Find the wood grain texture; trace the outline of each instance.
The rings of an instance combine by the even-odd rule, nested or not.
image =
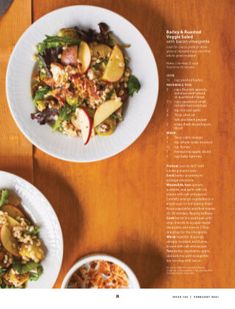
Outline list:
[[[163,202],[164,172],[164,153],[163,118],[164,101],[159,103],[153,120],[137,142],[119,155],[104,161],[88,164],[75,164],[59,161],[49,157],[38,150],[35,151],[35,184],[46,194],[53,204],[60,219],[64,235],[65,242],[64,261],[62,270],[56,286],[60,285],[62,279],[66,272],[77,259],[90,253],[103,252],[119,257],[125,261],[133,268],[144,287],[161,286],[164,269],[164,226],[159,228],[159,222],[164,222]],[[71,1],[34,1],[34,18],[36,19],[47,12],[66,5],[87,3],[106,7],[120,13],[131,21],[145,33],[146,37],[156,53],[155,40],[160,41],[161,32],[159,31],[156,38],[156,31],[150,23],[143,25],[146,18],[153,22],[159,19],[158,14],[143,2],[134,2],[137,8],[141,5],[141,10],[136,10],[133,15],[134,1],[89,1],[85,2]],[[161,22],[159,27],[164,27]]]
[[[235,6],[229,1],[171,1],[87,1],[45,1],[35,0],[34,5],[34,18],[36,19],[47,12],[60,7],[76,4],[91,4],[105,7],[113,10],[130,20],[142,31],[153,50],[157,60],[160,76],[160,94],[157,108],[151,123],[136,143],[119,155],[106,161],[83,165],[62,162],[48,157],[37,150],[35,154],[36,163],[35,170],[36,174],[35,179],[36,183],[51,199],[59,216],[64,231],[65,243],[65,256],[58,287],[66,271],[76,259],[86,254],[103,251],[120,257],[135,270],[143,287],[235,287],[234,260],[228,258],[234,254],[234,243],[229,235],[234,235],[234,226],[232,222],[235,214],[232,197],[228,193],[232,189],[233,183],[229,168],[235,164],[230,153],[224,153],[224,143],[231,152],[234,142],[229,132],[233,128],[232,115],[233,110],[231,89],[234,81],[229,63],[233,60],[234,46],[231,46],[232,38],[228,28],[233,23],[231,11]],[[207,164],[206,182],[212,195],[216,197],[216,214],[208,236],[212,252],[210,262],[214,270],[213,273],[188,276],[166,276],[165,269],[165,178],[164,172],[165,158],[165,95],[164,91],[165,75],[165,48],[164,29],[201,29],[212,42],[212,54],[207,64],[200,66],[197,73],[203,76],[210,91],[208,112],[214,123],[219,123],[218,127],[214,125],[210,134],[215,135],[215,153]],[[224,102],[230,111],[224,109]],[[48,176],[52,185],[48,186]],[[225,168],[219,168],[221,162]],[[226,186],[226,193],[222,190]]]
[[[31,23],[31,2],[27,0],[16,0],[10,7],[5,15],[0,18],[0,34],[1,32],[0,41],[0,72],[1,76],[0,81],[0,156],[0,169],[15,173],[32,181],[32,145],[25,139],[16,126],[11,116],[7,103],[5,91],[5,78],[8,59],[13,48],[19,37],[23,32]]]
[[[235,142],[234,129],[234,70],[235,66],[234,59],[235,47],[232,38],[232,31],[235,27],[234,22],[234,1],[170,0],[119,0],[115,1],[101,0],[80,1],[60,0],[33,0],[33,15],[34,21],[48,12],[61,7],[76,4],[88,4],[102,6],[121,14],[137,26],[147,39],[154,52],[158,65],[160,80],[160,91],[157,108],[151,122],[145,131],[135,143],[119,155],[104,161],[87,164],[76,164],[61,161],[48,156],[36,148],[33,154],[34,183],[50,200],[59,218],[63,230],[65,246],[63,266],[55,287],[59,287],[65,274],[76,260],[89,253],[103,252],[117,256],[129,264],[137,274],[142,287],[235,287],[235,262],[234,258],[235,248],[233,237],[235,233],[234,182],[234,158],[233,154]],[[166,159],[165,130],[165,45],[164,30],[177,28],[202,29],[211,41],[212,52],[207,63],[199,67],[197,73],[204,77],[209,93],[209,116],[215,124],[209,133],[214,137],[215,152],[207,164],[206,182],[211,193],[215,198],[216,213],[208,236],[211,251],[210,264],[214,270],[212,273],[189,276],[167,276],[165,268],[165,168]],[[0,143],[0,163],[12,170],[23,168],[19,165],[31,160],[31,147],[19,133],[10,117],[5,103],[3,79],[1,79],[1,98],[5,105],[1,104]],[[6,49],[1,57],[1,72],[5,73],[5,67],[11,49],[21,32],[30,22],[30,1],[16,1],[13,6],[0,22],[9,38],[6,42],[0,37],[2,47]],[[20,4],[25,12],[17,17]],[[11,21],[20,19],[17,27],[11,24]],[[6,135],[5,125],[10,133]],[[10,35],[15,27],[15,33]],[[8,141],[3,143],[4,138]]]

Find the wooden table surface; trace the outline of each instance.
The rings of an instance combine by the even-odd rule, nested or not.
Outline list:
[[[42,191],[52,204],[60,221],[64,237],[64,258],[62,268],[55,286],[59,287],[65,274],[77,259],[87,254],[103,252],[121,258],[133,268],[139,279],[142,287],[235,287],[235,248],[234,237],[235,233],[234,156],[235,134],[234,117],[235,109],[234,100],[235,42],[232,38],[232,32],[235,28],[234,21],[235,1],[185,0],[118,0],[114,1],[104,0],[77,1],[67,0],[15,0],[5,15],[0,18],[0,76],[0,169],[14,173],[27,179]],[[158,64],[160,79],[160,91],[157,108],[151,122],[143,134],[134,144],[117,156],[100,162],[85,164],[78,164],[60,161],[45,154],[30,144],[17,128],[9,112],[5,92],[5,74],[9,56],[18,38],[31,23],[43,15],[55,9],[73,4],[86,4],[102,6],[119,13],[136,25],[145,36],[153,50]],[[206,81],[208,89],[212,89],[209,99],[213,107],[208,110],[215,124],[212,131],[217,151],[211,158],[211,162],[208,166],[208,186],[215,198],[216,211],[208,236],[212,252],[210,261],[214,272],[205,274],[170,276],[166,274],[165,242],[165,129],[165,45],[164,30],[168,28],[183,28],[202,28],[212,43],[211,48],[213,52],[206,65],[199,69]]]

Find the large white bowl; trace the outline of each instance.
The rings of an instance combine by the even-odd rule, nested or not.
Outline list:
[[[140,286],[138,280],[133,271],[127,264],[120,260],[112,256],[103,254],[95,254],[87,256],[86,256],[77,261],[70,269],[66,275],[62,283],[61,288],[67,288],[69,282],[71,278],[75,271],[76,271],[85,264],[87,264],[93,261],[97,260],[101,260],[111,262],[117,265],[126,272],[129,282],[129,288],[140,288]]]
[[[63,239],[60,224],[52,207],[46,198],[31,184],[25,180],[15,175],[6,172],[0,171],[0,189],[8,189],[14,191],[21,199],[21,203],[24,209],[33,221],[35,223],[40,227],[40,238],[42,239],[46,249],[46,256],[42,263],[44,271],[38,281],[32,281],[27,284],[27,288],[52,288],[57,278],[61,267],[63,255]]]
[[[157,101],[159,84],[157,66],[152,52],[148,44],[141,33],[131,23],[121,16],[109,10],[99,7],[78,5],[59,9],[48,14],[39,19],[26,30],[17,43],[10,58],[7,70],[6,89],[8,102],[12,115],[21,131],[32,143],[43,151],[53,156],[64,160],[78,162],[89,162],[104,159],[112,156],[120,152],[126,148],[136,140],[144,130],[149,122],[154,111]],[[128,107],[126,112],[124,121],[120,124],[114,134],[108,137],[96,137],[90,140],[89,144],[84,146],[80,138],[74,137],[67,137],[58,132],[54,133],[48,125],[40,126],[35,120],[31,120],[30,115],[34,110],[31,94],[31,82],[32,72],[35,65],[33,58],[36,44],[44,39],[46,34],[51,35],[55,34],[61,28],[76,26],[98,29],[98,23],[103,22],[108,24],[112,30],[123,42],[132,44],[128,51],[128,55],[131,60],[130,65],[134,74],[138,77],[141,83],[141,90],[129,100]]]

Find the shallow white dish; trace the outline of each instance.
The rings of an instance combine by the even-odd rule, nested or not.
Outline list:
[[[67,288],[67,286],[71,277],[76,270],[77,270],[82,266],[87,263],[89,263],[95,260],[102,260],[111,262],[121,267],[126,273],[128,277],[129,281],[129,288],[140,288],[139,282],[134,273],[129,266],[120,260],[112,256],[107,255],[103,254],[94,254],[82,258],[75,263],[70,269],[66,275],[62,283],[61,288]]]
[[[121,16],[109,10],[99,7],[78,5],[59,9],[48,14],[39,19],[26,30],[17,43],[10,58],[7,70],[6,85],[7,98],[12,115],[19,128],[22,132],[32,143],[43,151],[53,156],[64,160],[76,162],[90,162],[108,158],[122,151],[134,142],[144,130],[148,124],[154,111],[157,101],[159,84],[157,66],[152,52],[148,44],[141,33],[131,23]],[[97,136],[89,141],[88,145],[84,146],[81,139],[76,137],[67,137],[58,132],[54,133],[48,125],[41,126],[35,121],[31,120],[30,115],[34,110],[31,94],[31,80],[33,69],[35,65],[33,57],[36,50],[35,46],[44,39],[46,34],[53,35],[61,28],[72,27],[77,25],[86,28],[98,29],[98,23],[103,22],[108,24],[110,28],[123,42],[132,44],[127,51],[131,61],[129,66],[133,69],[133,74],[137,76],[141,84],[141,90],[134,97],[129,99],[124,121],[119,124],[115,133],[108,137],[99,137]]]
[[[0,189],[6,188],[15,192],[21,199],[22,206],[29,215],[32,220],[40,227],[40,236],[46,248],[46,256],[42,263],[43,269],[43,273],[38,281],[32,281],[27,284],[27,288],[52,288],[56,280],[60,270],[63,256],[63,239],[60,224],[52,207],[46,198],[42,194],[42,193],[31,184],[25,180],[15,175],[6,172],[0,171]]]

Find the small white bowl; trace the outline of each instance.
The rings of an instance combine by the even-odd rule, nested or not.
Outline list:
[[[111,262],[121,267],[126,273],[129,280],[129,288],[140,288],[139,282],[137,278],[134,273],[129,266],[120,260],[112,256],[101,254],[96,254],[92,255],[86,256],[77,261],[70,269],[66,275],[62,283],[61,288],[67,288],[68,283],[75,271],[85,264],[89,263],[96,260],[102,260],[106,261]]]

